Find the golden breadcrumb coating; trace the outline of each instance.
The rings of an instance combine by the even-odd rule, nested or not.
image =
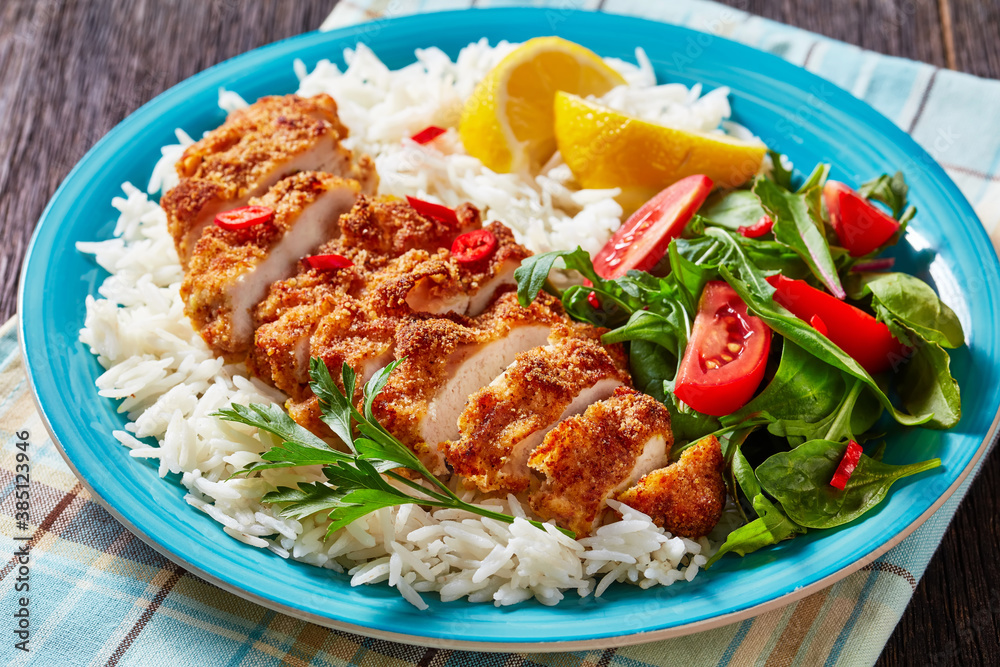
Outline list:
[[[677,462],[646,475],[633,487],[618,496],[618,500],[635,509],[649,515],[656,524],[677,535],[694,539],[707,535],[719,521],[725,501],[726,491],[723,476],[724,462],[720,444],[714,436],[708,436],[684,451]]]
[[[238,325],[239,320],[248,319],[250,314],[242,311],[242,290],[253,287],[249,284],[251,274],[267,260],[271,252],[294,227],[307,207],[330,191],[343,191],[356,198],[359,188],[357,182],[314,172],[304,172],[280,181],[263,197],[253,200],[253,205],[266,206],[274,210],[273,219],[244,229],[227,230],[215,225],[207,229],[196,247],[181,287],[181,296],[185,302],[185,312],[208,345],[221,354],[233,355],[245,352],[252,340],[253,324],[248,324],[249,331]],[[267,288],[265,284],[259,288],[265,295]],[[292,263],[287,270],[295,270]],[[249,307],[257,306],[254,300]]]
[[[368,156],[360,156],[356,161],[352,152],[341,145],[340,141],[348,135],[347,128],[340,122],[335,102],[328,95],[322,94],[311,98],[303,98],[296,95],[265,97],[244,109],[233,112],[222,125],[185,150],[176,168],[181,183],[162,197],[161,202],[182,263],[186,264],[203,228],[220,212],[243,205],[247,198],[262,195],[270,185],[283,177],[302,170],[320,170],[358,181],[365,192],[373,192],[378,185],[374,164]]]
[[[394,358],[403,360],[374,404],[375,415],[386,428],[423,458],[433,462],[432,470],[439,469],[437,442],[426,443],[422,436],[421,422],[427,417],[430,403],[467,356],[479,347],[506,337],[520,326],[541,325],[549,328],[566,322],[565,315],[558,300],[548,295],[535,300],[528,308],[520,307],[514,292],[505,292],[479,317],[472,319],[456,316],[420,319],[416,317],[404,318],[396,332]]]
[[[589,535],[602,515],[607,499],[621,491],[623,486],[669,461],[669,453],[673,440],[668,412],[663,404],[651,397],[628,387],[618,387],[611,398],[592,404],[583,414],[565,419],[549,432],[540,446],[531,454],[528,464],[531,468],[544,474],[546,481],[528,498],[532,509],[544,520],[554,519],[558,525],[576,532],[578,539]]]
[[[606,391],[610,393],[615,385],[630,384],[629,374],[602,345],[592,340],[567,337],[520,354],[499,378],[470,397],[459,421],[461,440],[442,444],[446,459],[455,472],[484,492],[495,491],[520,492],[528,488],[531,476],[526,464],[530,451],[519,451],[530,446],[526,441],[533,435],[540,443],[542,432],[556,424],[580,393],[604,380],[611,380]]]

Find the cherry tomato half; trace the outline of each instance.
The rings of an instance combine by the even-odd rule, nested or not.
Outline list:
[[[448,207],[408,196],[406,198],[411,207],[423,216],[442,222],[458,226],[459,222],[455,211]]]
[[[454,240],[451,250],[452,257],[459,263],[474,263],[490,256],[494,253],[498,245],[498,241],[493,233],[485,229],[477,229],[460,235]]]
[[[707,283],[699,303],[699,307],[680,366],[675,385],[675,395],[694,409],[707,415],[722,416],[734,412],[747,403],[754,394],[764,377],[771,339],[771,331],[761,319],[748,313],[746,305],[729,285],[721,280]]]
[[[666,253],[671,240],[678,237],[692,217],[705,200],[713,187],[713,181],[705,175],[693,175],[680,180],[662,191],[647,202],[629,218],[604,246],[594,259],[594,268],[598,275],[610,279],[621,277],[632,269],[647,271],[653,268]]]
[[[342,255],[336,254],[324,254],[311,256],[304,258],[305,263],[311,268],[319,270],[335,270],[347,268],[354,265],[352,261]]]
[[[216,216],[214,222],[216,226],[229,231],[244,229],[268,222],[273,220],[275,213],[272,208],[264,206],[245,206],[221,213]]]
[[[886,325],[862,310],[800,280],[792,280],[779,274],[768,278],[768,282],[776,289],[774,300],[825,335],[872,375],[888,369],[892,363],[903,359],[905,348],[890,332]]]
[[[900,223],[843,183],[827,180],[823,192],[825,201],[830,215],[831,225],[843,245],[853,257],[866,255],[874,251],[890,239],[900,227]]]

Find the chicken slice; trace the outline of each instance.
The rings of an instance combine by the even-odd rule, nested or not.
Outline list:
[[[543,294],[527,308],[519,306],[514,292],[503,293],[477,320],[410,317],[403,321],[396,332],[394,358],[403,360],[374,404],[375,415],[387,429],[418,454],[436,475],[447,472],[438,444],[459,437],[458,419],[470,395],[493,379],[513,361],[517,354],[546,343],[555,329],[568,327],[567,320],[557,299]]]
[[[628,373],[602,345],[588,338],[563,337],[548,345],[520,353],[507,369],[488,385],[471,396],[459,419],[460,438],[442,445],[446,459],[455,472],[484,492],[503,491],[518,493],[529,488],[531,476],[528,466],[528,457],[557,423],[585,410],[590,404],[608,397],[619,387],[631,383]]]
[[[251,198],[262,196],[280,179],[300,171],[321,171],[358,181],[362,192],[374,192],[377,187],[377,174],[369,156],[360,156],[356,161],[351,151],[340,144],[349,133],[339,119],[335,102],[326,94],[310,98],[289,95],[281,97],[265,97],[247,108],[231,113],[224,124],[187,149],[176,166],[181,182],[162,197],[161,202],[182,263],[186,266],[203,231],[219,213],[246,205]]]
[[[303,255],[310,254],[320,242],[338,233],[337,218],[351,208],[359,192],[359,183],[316,172],[303,172],[282,180],[263,197],[251,201],[255,205],[268,207],[274,210],[273,220],[240,230],[227,230],[217,227],[208,228],[196,247],[187,273],[181,287],[181,295],[186,304],[185,311],[206,342],[216,351],[228,355],[244,353],[253,341],[254,326],[252,311],[266,295],[272,283],[291,276]]]
[[[670,465],[647,474],[634,486],[618,496],[617,500],[651,517],[656,524],[677,535],[694,539],[707,535],[715,526],[721,517],[726,491],[723,477],[724,461],[720,444],[714,435],[703,439],[682,453],[679,460]]]
[[[529,467],[544,474],[545,482],[528,498],[532,509],[544,520],[553,519],[561,526],[574,531],[579,539],[589,535],[598,524],[608,500],[634,484],[644,475],[668,463],[670,448],[673,442],[669,414],[664,405],[653,398],[628,387],[618,387],[611,398],[590,405],[582,415],[571,417],[561,422],[546,435],[543,443],[533,451],[528,462]]]

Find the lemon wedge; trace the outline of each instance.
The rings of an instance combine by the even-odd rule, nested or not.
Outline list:
[[[734,187],[745,182],[758,172],[767,150],[763,143],[752,143],[719,134],[704,134],[676,129],[634,118],[575,95],[559,91],[554,99],[555,134],[559,151],[583,188],[622,188],[620,202],[626,210],[633,210],[664,188],[685,177],[697,174],[707,175],[717,186]]]
[[[538,170],[556,151],[556,143],[553,128],[553,102],[556,92],[561,90],[583,96],[604,94],[616,86],[625,84],[625,80],[598,56],[582,46],[557,37],[540,37],[527,41],[506,56],[479,84],[464,105],[459,127],[459,134],[467,152],[481,160],[485,166],[500,173]]]

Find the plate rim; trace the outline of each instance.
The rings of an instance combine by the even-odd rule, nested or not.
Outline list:
[[[79,481],[102,506],[131,532],[160,554],[201,578],[241,598],[302,620],[364,636],[415,645],[461,650],[542,652],[630,646],[694,633],[734,623],[790,604],[839,581],[869,564],[910,535],[949,499],[982,459],[1000,431],[1000,404],[982,441],[967,465],[942,494],[920,515],[895,535],[852,563],[810,584],[750,607],[715,616],[655,630],[595,638],[558,641],[524,641],[514,642],[450,639],[446,637],[400,633],[354,624],[305,611],[243,589],[211,574],[155,540],[130,522],[81,475],[54,431],[48,415],[42,407],[25,344],[24,296],[28,266],[42,227],[41,222],[47,219],[54,204],[72,179],[112,137],[124,132],[134,124],[139,113],[168,95],[175,95],[205,78],[218,69],[276,48],[287,42],[321,35],[332,40],[346,39],[365,34],[368,22],[324,32],[310,31],[258,47],[211,66],[181,81],[132,112],[99,140],[74,166],[62,181],[42,212],[25,252],[17,294],[18,342],[32,399],[44,426],[60,454]],[[978,234],[992,251],[992,260],[999,266],[996,251],[966,197],[938,163],[904,131],[865,102],[827,80],[775,55],[718,35],[710,35],[716,39],[795,69],[816,81],[834,87],[865,107],[879,121],[887,123],[902,133],[936,172],[934,176],[953,196],[957,195],[969,218],[978,222]],[[470,9],[422,13],[389,19],[398,23],[469,14]],[[545,17],[545,8],[516,7],[512,8],[472,8],[471,13],[530,14]],[[654,25],[667,25],[695,34],[710,34],[691,28],[640,17],[616,14],[601,16]],[[570,10],[573,15],[596,15],[592,11]]]

